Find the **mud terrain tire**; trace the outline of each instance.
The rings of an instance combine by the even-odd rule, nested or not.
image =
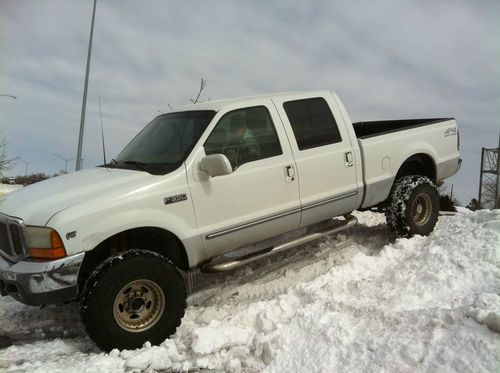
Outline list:
[[[82,321],[90,337],[102,350],[109,351],[115,348],[122,349],[133,349],[140,348],[147,341],[156,345],[161,343],[175,332],[180,323],[186,309],[186,292],[183,279],[174,264],[166,258],[154,252],[145,250],[129,250],[110,257],[103,262],[94,270],[85,283],[80,298],[80,310]]]
[[[427,177],[415,175],[402,177],[395,182],[390,194],[385,214],[387,223],[390,230],[398,237],[410,237],[417,234],[425,236],[429,235],[433,230],[437,222],[439,213],[440,206],[439,195],[435,186]]]

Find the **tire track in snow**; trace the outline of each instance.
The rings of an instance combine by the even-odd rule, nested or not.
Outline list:
[[[391,241],[391,236],[384,223],[373,227],[361,226],[354,227],[342,233],[309,244],[303,245],[284,253],[277,254],[227,274],[204,274],[199,272],[195,273],[196,278],[193,293],[188,300],[188,305],[197,307],[204,306],[252,302],[274,298],[292,288],[299,283],[306,282],[327,272],[333,267],[346,263],[354,256],[360,253],[367,255],[377,255],[385,244]]]

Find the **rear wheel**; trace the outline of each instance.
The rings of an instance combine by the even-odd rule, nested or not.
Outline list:
[[[392,232],[398,237],[410,237],[417,234],[422,235],[429,235],[433,230],[437,222],[439,213],[439,195],[434,184],[426,177],[416,175],[402,177],[396,181],[391,192],[386,210],[386,217],[387,223]]]
[[[108,351],[114,348],[125,349],[131,349],[140,348],[147,340],[153,344],[159,344],[174,333],[183,316],[186,305],[186,292],[183,279],[177,269],[170,260],[154,252],[143,250],[130,250],[109,258],[99,265],[89,277],[82,290],[80,308],[83,323],[90,337],[104,350]]]

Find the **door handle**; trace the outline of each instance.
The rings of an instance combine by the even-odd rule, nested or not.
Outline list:
[[[353,159],[352,152],[346,152],[345,155],[345,167],[352,167],[353,165]]]
[[[295,177],[295,171],[294,166],[290,165],[285,167],[286,173],[286,182],[290,182],[294,181]]]

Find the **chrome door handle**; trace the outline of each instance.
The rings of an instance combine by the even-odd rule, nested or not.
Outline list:
[[[286,182],[290,182],[294,181],[295,177],[295,171],[294,166],[290,165],[285,167],[286,173]]]
[[[352,152],[346,152],[345,155],[345,167],[352,167],[353,165],[353,159]]]

